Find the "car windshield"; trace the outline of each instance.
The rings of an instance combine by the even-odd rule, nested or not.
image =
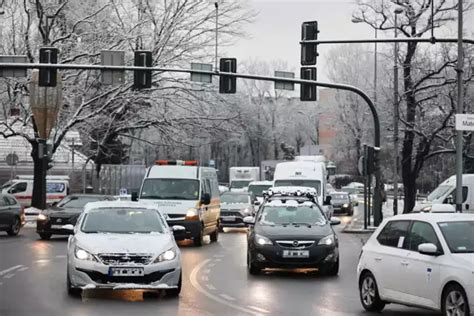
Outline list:
[[[126,208],[111,208],[109,209],[99,209],[90,211],[86,214],[81,226],[81,231],[85,233],[153,233],[151,232],[162,233],[165,231],[165,227],[157,210]]]
[[[193,179],[146,179],[143,185],[140,198],[143,199],[174,200],[199,200],[199,180]]]
[[[250,185],[248,189],[248,192],[252,194],[255,197],[262,197],[263,195],[263,191],[265,191],[269,189],[273,185]]]
[[[460,221],[458,222],[442,222],[438,224],[449,247],[452,253],[474,253],[474,221]]]
[[[228,203],[226,204],[235,203],[249,203],[249,195],[247,194],[239,194],[226,193],[222,194],[220,199],[221,201],[221,203]]]
[[[251,181],[249,180],[233,180],[231,183],[231,188],[241,189],[242,188],[248,187],[248,186]]]
[[[319,195],[321,192],[321,182],[317,180],[306,180],[288,179],[286,180],[276,180],[274,186],[277,187],[296,187],[294,186],[303,187],[310,187],[316,189]]]
[[[439,199],[443,197],[451,190],[453,190],[453,186],[447,185],[440,185],[430,194],[428,195],[427,200],[430,201],[434,201]]]
[[[82,208],[88,203],[93,202],[100,201],[104,199],[103,197],[95,196],[67,196],[56,205],[59,207],[64,208],[64,210]]]
[[[350,201],[349,195],[347,194],[337,194],[331,193],[330,195],[332,199],[332,202],[340,202],[349,203]]]
[[[289,202],[289,205],[270,203],[269,205],[265,205],[258,218],[258,222],[262,225],[272,225],[306,224],[311,225],[317,224],[322,225],[326,224],[326,219],[317,205],[311,203],[295,204]]]

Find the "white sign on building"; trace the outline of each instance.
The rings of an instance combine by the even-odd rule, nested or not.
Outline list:
[[[456,114],[455,117],[455,124],[456,130],[463,131],[474,131],[474,114]]]

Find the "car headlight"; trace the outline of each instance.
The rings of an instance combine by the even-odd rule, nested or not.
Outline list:
[[[48,216],[46,214],[40,213],[37,218],[38,220],[43,221],[48,219]]]
[[[263,246],[264,245],[271,245],[273,244],[271,240],[268,238],[264,236],[256,234],[255,237],[255,242],[259,245]]]
[[[172,248],[166,251],[161,254],[155,259],[154,263],[158,263],[161,262],[174,260],[176,257],[176,250]]]
[[[318,243],[318,245],[323,245],[330,246],[334,244],[335,243],[335,239],[333,234],[327,236],[322,238]]]
[[[344,205],[343,203],[343,208],[348,208],[349,206],[349,204],[345,203]]]
[[[250,212],[249,208],[245,208],[240,211],[244,214],[250,214]]]
[[[75,250],[75,257],[80,260],[84,260],[98,262],[98,261],[94,255],[83,249],[79,247],[76,247]]]

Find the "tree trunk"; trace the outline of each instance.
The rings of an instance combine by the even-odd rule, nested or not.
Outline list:
[[[405,177],[403,178],[404,190],[405,199],[404,200],[404,208],[403,212],[404,214],[409,213],[412,211],[415,205],[416,199],[416,189],[417,191],[416,182],[416,178],[414,175],[410,177]]]

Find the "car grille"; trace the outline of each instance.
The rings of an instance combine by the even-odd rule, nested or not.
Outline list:
[[[96,271],[91,271],[83,269],[78,269],[78,270],[87,274],[94,282],[102,284],[113,283],[129,283],[144,284],[148,284],[160,281],[163,277],[165,275],[169,273],[174,271],[174,269],[165,270],[161,271],[154,272],[143,276],[109,276]]]
[[[50,223],[56,225],[62,225],[71,224],[75,225],[77,221],[79,215],[72,215],[74,216],[66,217],[60,217],[50,216]]]
[[[150,263],[154,256],[150,254],[99,254],[98,257],[104,264],[109,265],[146,265]]]
[[[315,242],[314,240],[281,240],[275,242],[280,246],[285,248],[296,249],[302,249],[311,247]]]
[[[220,215],[223,216],[230,216],[243,217],[239,211],[222,211],[221,209]]]

